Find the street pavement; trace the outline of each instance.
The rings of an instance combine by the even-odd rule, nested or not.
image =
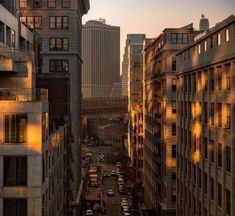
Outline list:
[[[115,176],[111,176],[109,177],[104,177],[103,184],[102,182],[101,186],[103,193],[103,199],[105,200],[106,206],[106,210],[105,214],[100,213],[96,211],[94,211],[94,216],[105,216],[103,215],[110,216],[122,216],[122,212],[120,204],[121,200],[122,197],[126,197],[130,204],[130,198],[124,194],[120,194],[118,190],[117,177]],[[99,154],[101,153],[105,155],[104,159],[106,160],[112,149],[110,146],[89,146],[87,150],[88,150],[88,152],[92,153],[93,163],[102,167],[102,170],[112,172],[110,171],[115,170],[115,164],[109,164],[105,162],[99,162]],[[107,190],[111,188],[114,192],[114,196],[107,196]]]
[[[95,216],[107,215],[105,216],[122,216],[121,206],[120,205],[121,197],[126,197],[127,199],[129,198],[125,195],[119,193],[118,188],[117,181],[117,177],[113,176],[109,176],[111,177],[105,177],[103,183],[101,187],[104,192],[104,199],[106,202],[106,212],[105,214],[97,213],[96,211]],[[102,163],[99,164],[102,165],[104,170],[108,170],[110,173],[114,168],[115,170],[115,166],[113,165]],[[107,196],[107,191],[108,189],[112,189],[114,192],[114,196]]]

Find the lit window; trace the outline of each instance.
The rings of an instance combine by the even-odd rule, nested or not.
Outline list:
[[[218,33],[217,38],[217,45],[220,45],[221,43],[221,35],[222,34]]]
[[[5,118],[5,143],[25,143],[26,141],[27,119],[27,115],[6,115]]]
[[[204,51],[207,51],[207,41],[204,41]]]
[[[199,43],[198,48],[198,52],[200,55],[201,51],[201,45]]]
[[[229,41],[229,29],[226,29],[226,36],[225,34],[226,38],[226,42]]]

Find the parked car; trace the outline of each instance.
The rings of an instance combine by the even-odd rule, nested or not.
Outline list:
[[[110,174],[112,176],[116,176],[117,175],[115,171],[116,170],[112,170]]]
[[[90,210],[86,210],[85,215],[86,216],[93,216],[93,211],[89,209]]]
[[[114,193],[112,189],[108,189],[107,191],[107,195],[110,196],[114,196]]]
[[[103,177],[109,177],[110,176],[109,172],[104,172]]]
[[[131,213],[127,212],[123,212],[123,216],[131,216]]]

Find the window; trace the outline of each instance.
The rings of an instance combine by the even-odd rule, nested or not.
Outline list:
[[[218,145],[218,166],[221,167],[222,167],[223,160],[222,159],[222,145],[220,142]]]
[[[227,172],[231,172],[231,148],[228,146],[226,146],[226,152],[225,150],[226,156],[226,170]]]
[[[208,156],[208,150],[207,143],[207,139],[208,138],[204,137],[204,143],[203,141],[204,147],[204,157],[207,158]]]
[[[207,174],[205,172],[204,175],[204,182],[203,180],[204,186],[204,193],[207,194],[207,182],[208,182],[207,178]]]
[[[211,200],[214,200],[214,179],[212,178],[210,178],[210,196]]]
[[[176,189],[172,189],[172,202],[176,202]]]
[[[210,48],[213,48],[214,43],[213,40],[213,36],[211,36],[210,39]]]
[[[67,38],[50,38],[49,41],[49,47],[50,51],[68,51],[69,49],[69,39]]]
[[[176,173],[173,172],[171,178],[172,180],[176,180]]]
[[[211,103],[210,112],[211,121],[211,125],[214,125],[214,103]]]
[[[6,115],[5,118],[5,143],[26,143],[26,139],[27,121],[27,115]]]
[[[176,90],[176,79],[172,79],[172,91],[175,92]]]
[[[204,44],[204,51],[207,51],[207,41],[205,39]]]
[[[172,101],[172,113],[175,114],[176,112],[176,101]]]
[[[204,112],[204,121],[206,125],[208,122],[208,114],[207,107],[207,103],[204,103],[203,110],[204,108],[203,114]]]
[[[208,89],[207,85],[208,87],[208,75],[207,70],[205,70],[203,71],[204,75],[204,83],[205,81],[204,86],[204,90],[207,91]]]
[[[217,35],[217,45],[220,45],[221,43],[221,34],[219,32]]]
[[[33,0],[33,7],[36,8],[41,8],[42,6],[42,0]]]
[[[172,145],[172,158],[176,158],[176,145]]]
[[[6,216],[27,216],[27,199],[3,199],[3,215]]]
[[[172,123],[172,136],[176,136],[176,123]]]
[[[69,29],[69,17],[67,16],[51,16],[49,19],[49,25],[50,29]]]
[[[201,170],[202,169],[198,168],[198,185],[201,190]]]
[[[222,104],[220,103],[218,103],[218,127],[222,127]]]
[[[198,47],[198,54],[202,53],[201,52],[201,44],[199,44]]]
[[[213,162],[214,162],[214,141],[212,140],[210,140],[210,161]]]
[[[49,68],[50,72],[68,72],[69,70],[69,61],[67,60],[50,60],[49,64]]]
[[[47,7],[50,8],[55,8],[56,6],[56,0],[47,0]]]
[[[20,8],[27,8],[27,0],[20,0]]]
[[[27,184],[27,157],[4,157],[4,186],[26,186]]]
[[[69,8],[70,6],[70,0],[62,0],[62,8]]]
[[[226,89],[229,90],[231,89],[230,78],[230,65],[227,65],[225,66],[226,70]]]
[[[11,30],[11,45],[14,49],[15,47],[15,31],[13,30]]]
[[[222,90],[222,68],[220,67],[218,67],[218,90]]]
[[[217,183],[217,194],[218,206],[221,207],[222,207],[222,188],[221,184]]]
[[[172,62],[172,70],[175,71],[176,69],[176,61],[173,57]]]
[[[211,68],[210,71],[210,91],[214,91],[214,68]]]
[[[229,216],[231,213],[231,195],[230,191],[226,189],[225,191],[226,199],[226,212]]]
[[[41,16],[37,16],[31,17],[33,16],[26,16],[28,17],[22,16],[24,17],[20,17],[21,22],[26,26],[29,28],[34,29],[42,29],[42,18]]]
[[[171,43],[174,44],[187,44],[189,42],[189,38],[187,33],[172,33],[171,36]]]
[[[231,125],[231,115],[230,117],[231,112],[231,108],[230,104],[226,104],[226,118],[225,129],[230,129]]]
[[[226,29],[225,34],[225,39],[227,43],[229,40],[229,29]]]

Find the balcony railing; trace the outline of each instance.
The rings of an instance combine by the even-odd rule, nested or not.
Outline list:
[[[0,41],[0,59],[12,59],[12,60],[17,62],[24,61],[30,61],[34,60],[34,52],[31,50],[24,49],[20,50],[18,50],[2,43]]]
[[[42,89],[30,88],[32,89],[26,88],[28,89],[24,88],[16,89],[0,88],[0,101],[16,101],[25,102],[32,101],[30,102],[36,101],[48,102],[48,90],[46,89]]]

